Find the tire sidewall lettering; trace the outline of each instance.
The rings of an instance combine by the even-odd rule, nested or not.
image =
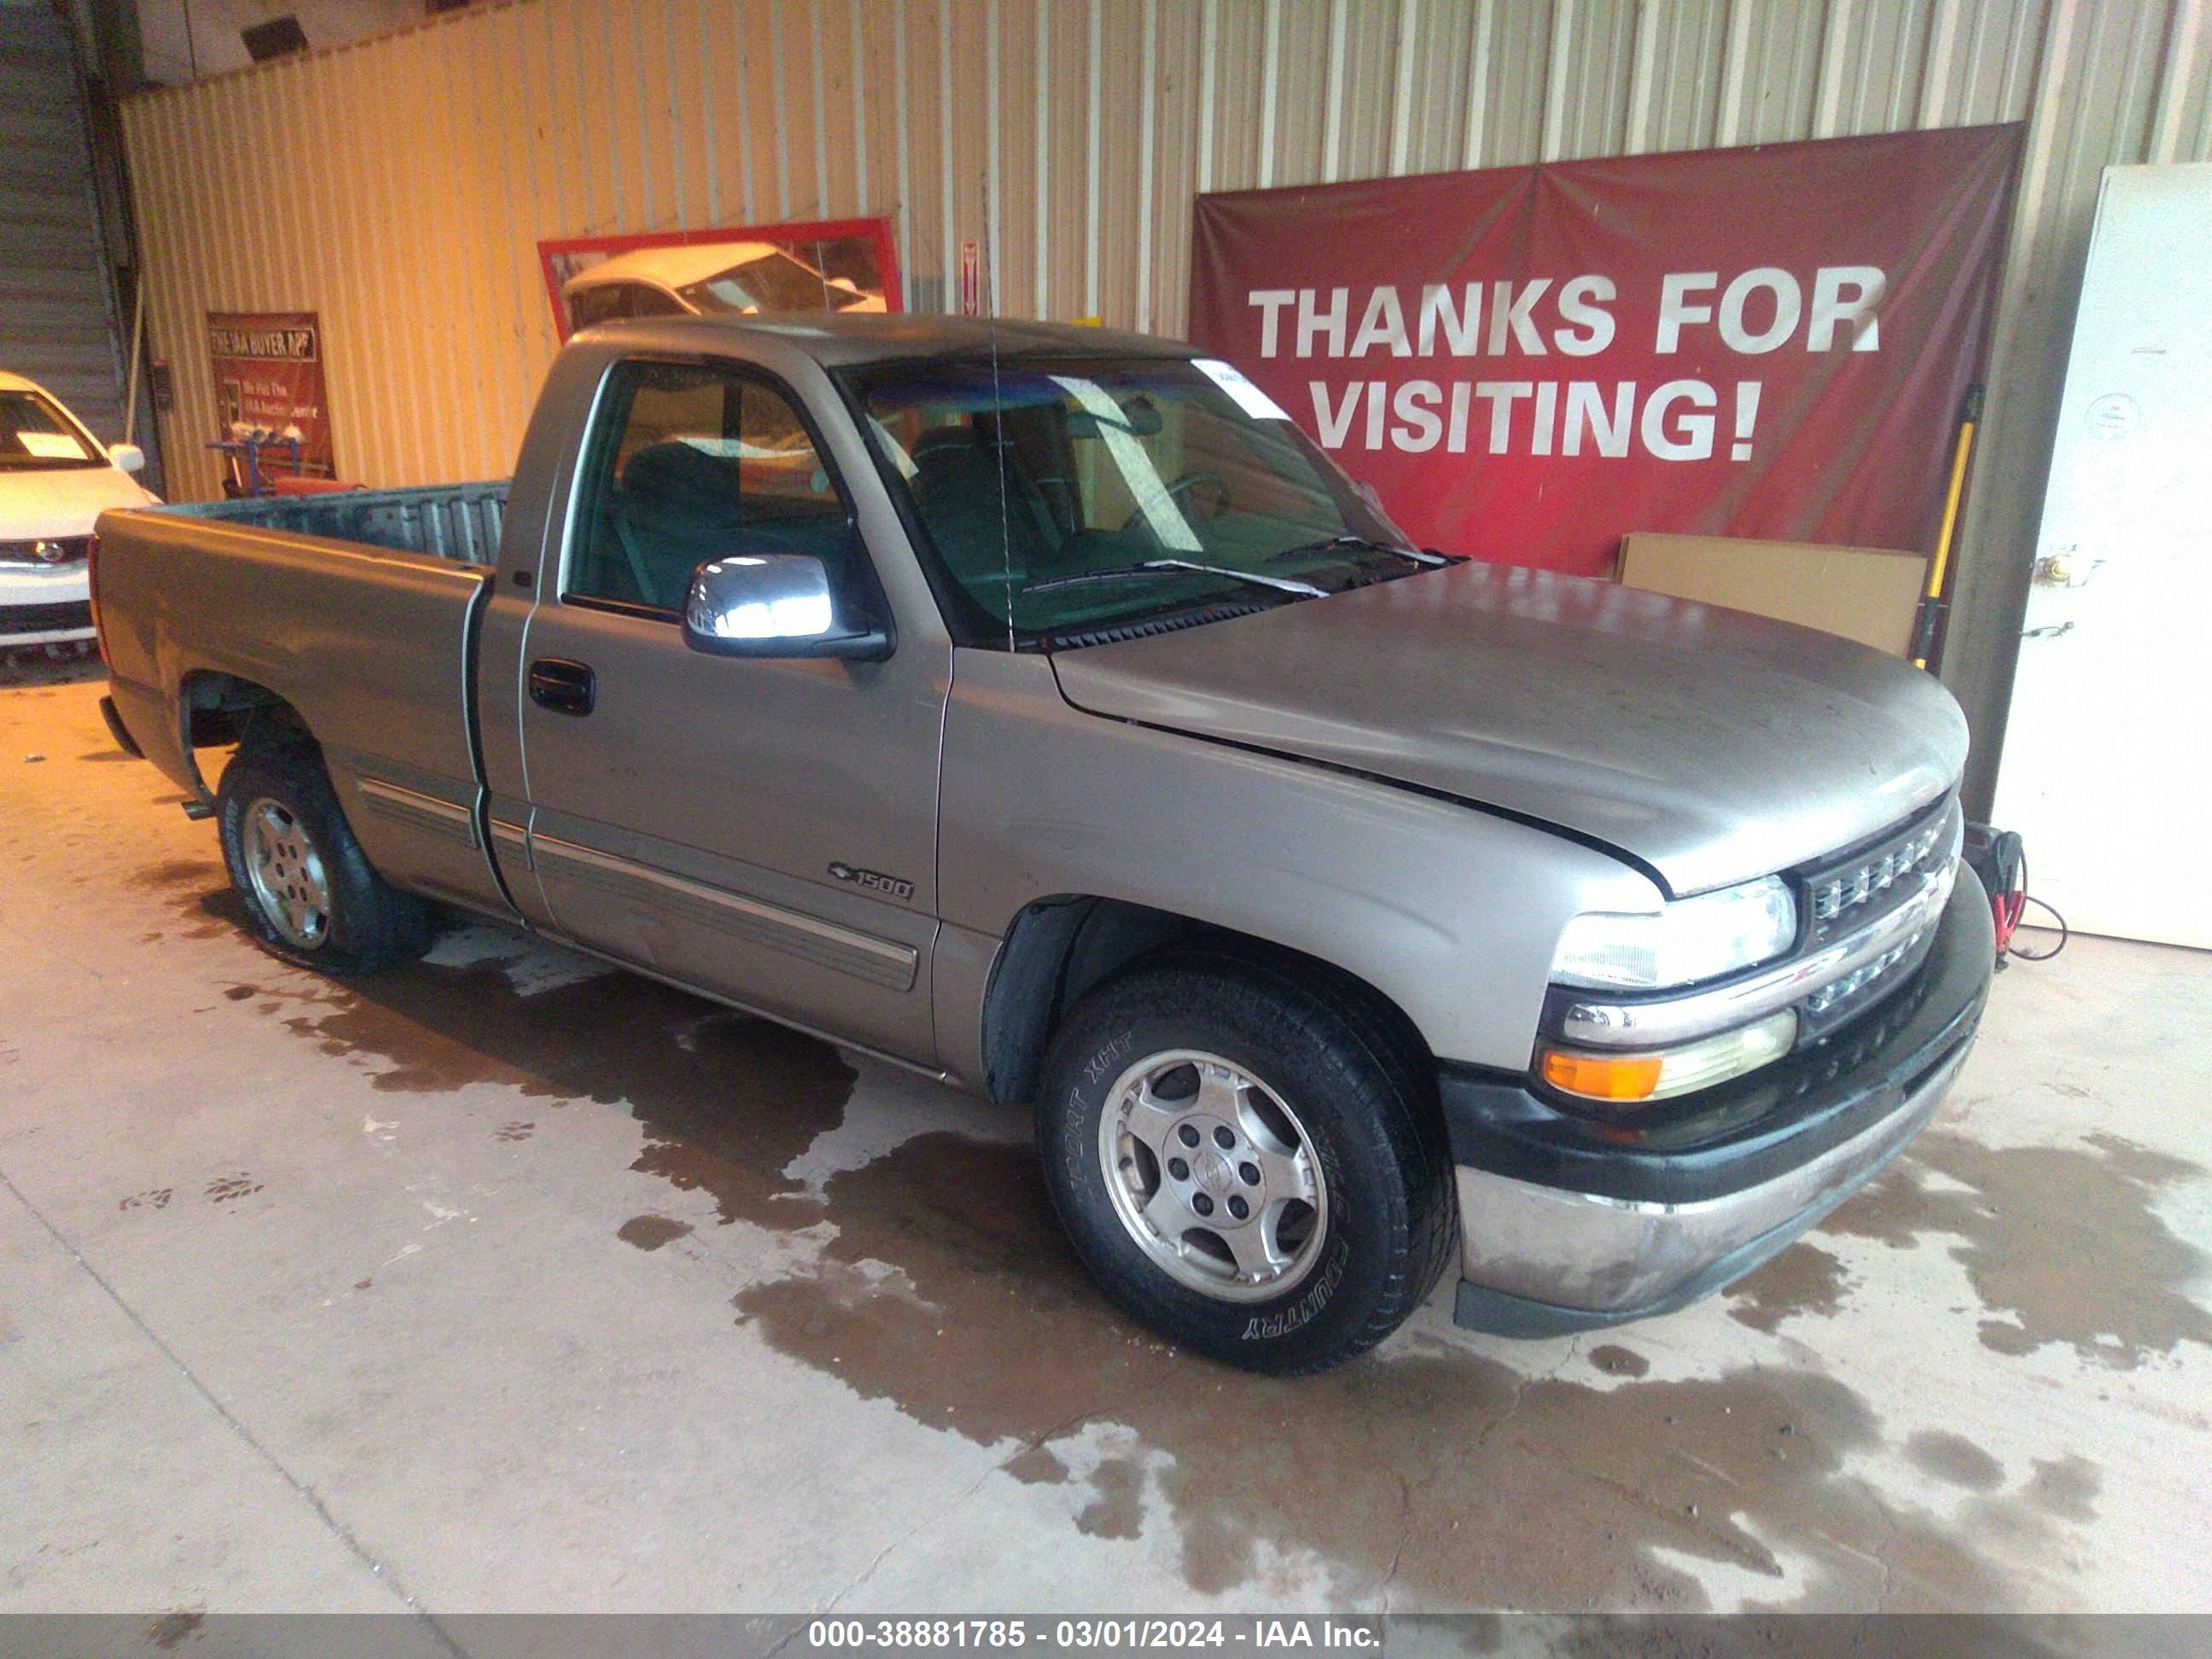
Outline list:
[[[1265,1340],[1292,1334],[1305,1327],[1327,1309],[1350,1263],[1351,1248],[1340,1237],[1329,1253],[1321,1275],[1310,1285],[1303,1287],[1289,1306],[1272,1315],[1250,1316],[1239,1338],[1243,1341]]]

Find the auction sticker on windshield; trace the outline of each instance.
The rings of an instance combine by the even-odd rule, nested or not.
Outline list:
[[[1232,365],[1223,360],[1192,359],[1193,366],[1203,372],[1234,400],[1243,412],[1255,418],[1288,420],[1288,415],[1261,389]]]

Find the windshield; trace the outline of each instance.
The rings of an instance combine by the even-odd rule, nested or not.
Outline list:
[[[42,470],[106,465],[106,459],[58,405],[37,393],[22,390],[0,390],[0,470]]]
[[[965,631],[975,643],[1053,642],[1179,614],[1200,620],[1409,573],[1437,560],[1402,552],[1407,538],[1249,383],[1227,365],[1171,359],[1024,358],[955,358],[872,366],[847,373],[875,439],[911,497]]]
[[[702,313],[836,310],[856,302],[861,296],[830,286],[817,271],[781,252],[764,255],[681,289],[678,292],[695,310]]]

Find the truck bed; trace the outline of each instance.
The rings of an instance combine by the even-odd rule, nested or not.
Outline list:
[[[155,510],[175,515],[349,542],[391,550],[423,554],[466,565],[489,567],[496,561],[510,481],[502,479],[459,484],[342,492],[296,497],[259,497],[216,502],[169,505]]]
[[[390,879],[417,890],[483,907],[501,902],[474,821],[478,785],[470,727],[472,622],[495,564],[507,485],[492,483],[244,501],[106,513],[100,520],[95,580],[112,698],[149,760],[188,790],[207,799],[193,747],[234,735],[240,716],[271,701],[288,705],[319,744],[334,788],[372,863]]]

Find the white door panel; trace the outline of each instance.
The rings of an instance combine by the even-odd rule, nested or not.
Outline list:
[[[2069,364],[1993,817],[2025,837],[2034,890],[2082,932],[2212,948],[2212,888],[2198,869],[2212,794],[2206,775],[2212,755],[2212,164],[2107,169]]]

